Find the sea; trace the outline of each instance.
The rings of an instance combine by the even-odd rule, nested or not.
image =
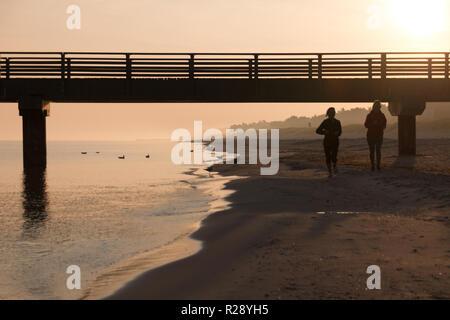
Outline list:
[[[107,296],[138,275],[145,271],[193,254],[201,249],[202,244],[189,236],[199,228],[203,219],[210,214],[228,208],[226,184],[230,179],[204,170],[220,158],[229,155],[220,155],[207,160],[201,165],[175,165],[171,160],[171,151],[175,142],[155,139],[138,141],[48,141],[47,146],[47,168],[24,171],[22,159],[22,143],[18,141],[0,141],[0,299],[97,299]],[[79,288],[75,287],[74,274],[72,265],[79,268]]]

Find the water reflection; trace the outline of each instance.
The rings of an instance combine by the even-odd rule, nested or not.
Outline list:
[[[40,229],[44,226],[47,219],[48,200],[46,180],[46,172],[45,168],[40,168],[30,168],[24,169],[23,176],[23,185],[22,202],[24,211],[23,216],[24,220],[23,227],[23,235],[29,237],[36,237]]]

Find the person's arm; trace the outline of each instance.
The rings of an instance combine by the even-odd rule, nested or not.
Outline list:
[[[325,126],[325,122],[324,120],[318,128],[317,127],[316,133],[320,135],[324,135],[326,132]]]
[[[369,128],[369,124],[370,120],[369,122],[370,115],[369,113],[366,117],[365,123],[364,124],[365,128]]]
[[[383,121],[382,125],[383,129],[386,129],[387,125],[387,120],[384,114],[383,113],[382,119],[383,117]]]
[[[338,129],[337,136],[340,137],[342,133],[342,128],[341,123],[342,122],[338,121]]]

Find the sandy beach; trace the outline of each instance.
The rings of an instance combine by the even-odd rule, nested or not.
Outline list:
[[[330,180],[324,167],[321,140],[280,141],[280,170],[277,176],[260,176],[257,165],[215,165],[214,170],[223,176],[241,176],[246,178],[228,182],[225,189],[234,191],[227,199],[232,203],[229,209],[212,214],[204,220],[200,228],[191,237],[202,242],[204,248],[194,255],[142,274],[113,294],[108,299],[450,299],[450,170],[448,160],[450,156],[450,139],[418,140],[418,157],[397,159],[397,141],[385,140],[382,171],[373,173],[368,170],[368,150],[364,139],[345,139],[341,141],[340,173]],[[366,268],[371,265],[378,265],[381,269],[381,290],[368,290]]]

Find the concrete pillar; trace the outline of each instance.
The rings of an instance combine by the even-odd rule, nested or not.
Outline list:
[[[416,155],[416,116],[410,115],[398,115],[398,137],[399,155]]]
[[[389,102],[389,110],[392,116],[398,116],[398,145],[399,155],[416,155],[416,116],[420,115],[424,112],[426,104],[424,100],[418,99],[405,99],[401,101]]]
[[[22,117],[23,127],[23,164],[25,169],[35,167],[46,168],[46,117],[49,116],[49,104],[39,96],[24,96],[19,99],[19,113]]]

